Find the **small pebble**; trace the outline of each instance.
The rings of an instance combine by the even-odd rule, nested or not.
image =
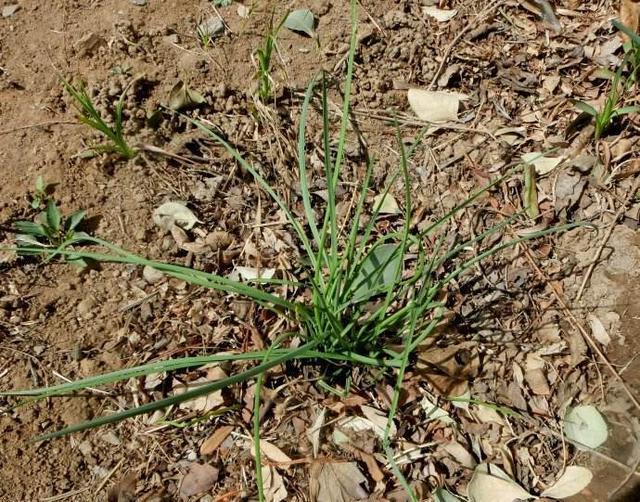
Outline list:
[[[77,307],[76,307],[78,315],[83,318],[89,318],[93,317],[93,313],[91,311],[95,305],[95,300],[89,296],[78,303]]]

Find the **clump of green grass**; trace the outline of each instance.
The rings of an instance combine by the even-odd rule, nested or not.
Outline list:
[[[73,99],[73,104],[78,113],[78,120],[100,133],[107,141],[105,144],[92,146],[91,151],[97,153],[114,153],[125,159],[130,159],[136,156],[137,152],[134,148],[129,145],[124,135],[123,118],[123,112],[125,95],[128,88],[123,91],[114,108],[112,117],[113,125],[111,125],[104,119],[96,108],[83,83],[75,86],[63,79],[64,88]]]
[[[395,377],[394,393],[389,410],[383,446],[392,469],[409,494],[413,493],[394,460],[390,432],[397,410],[405,372],[410,364],[411,356],[425,339],[433,334],[443,317],[444,306],[439,299],[450,283],[479,262],[521,242],[575,226],[566,225],[499,242],[469,256],[468,249],[482,246],[490,236],[502,231],[521,215],[516,215],[459,244],[445,248],[446,233],[442,231],[448,222],[482,195],[503,181],[504,176],[481,189],[422,231],[413,231],[411,226],[413,211],[408,161],[418,142],[407,152],[398,134],[400,159],[397,178],[405,185],[401,228],[378,236],[376,224],[388,186],[379,202],[368,210],[373,164],[369,161],[352,211],[344,220],[339,217],[337,209],[339,187],[344,175],[345,145],[349,125],[351,92],[357,35],[355,1],[352,1],[352,29],[343,94],[343,106],[336,148],[332,148],[327,82],[324,74],[313,80],[305,93],[298,132],[298,172],[306,222],[301,222],[259,170],[223,138],[199,121],[191,120],[194,125],[225,147],[230,154],[254,179],[284,213],[300,244],[302,255],[296,281],[262,279],[253,284],[240,283],[221,276],[177,265],[149,260],[126,251],[106,241],[84,234],[53,250],[34,245],[20,247],[21,253],[63,255],[69,258],[150,266],[168,275],[203,287],[246,297],[262,307],[290,320],[295,330],[278,337],[267,350],[230,354],[226,353],[166,360],[40,389],[5,392],[0,395],[42,399],[155,373],[195,367],[216,362],[255,361],[253,367],[176,395],[49,433],[37,439],[44,440],[120,421],[138,415],[150,413],[252,379],[257,378],[253,428],[255,442],[259,445],[260,426],[258,417],[261,384],[265,373],[274,367],[293,361],[307,361],[378,368]],[[322,150],[328,201],[317,216],[308,184],[306,128],[313,99],[319,99],[322,123]],[[284,285],[309,292],[310,301],[291,300],[279,294],[277,288]],[[259,454],[258,450],[256,465],[259,498],[263,500]],[[87,251],[77,248],[81,244],[101,246],[105,252]],[[288,347],[286,342],[294,337],[300,340],[299,345]]]
[[[268,101],[272,97],[273,91],[273,79],[271,75],[271,62],[273,53],[276,48],[276,40],[279,32],[286,19],[285,15],[278,25],[274,26],[272,16],[269,27],[264,39],[262,46],[256,49],[255,54],[257,61],[257,70],[256,77],[258,81],[258,96],[264,102]]]
[[[576,100],[573,101],[577,108],[585,114],[592,117],[594,121],[594,136],[597,141],[606,133],[617,118],[640,111],[640,106],[635,105],[629,106],[621,106],[625,99],[629,97],[632,92],[637,86],[638,69],[640,68],[640,37],[634,32],[615,19],[612,24],[622,32],[629,36],[630,41],[625,48],[625,55],[621,64],[617,67],[616,71],[611,73],[611,81],[608,93],[601,108],[597,109],[585,102]]]

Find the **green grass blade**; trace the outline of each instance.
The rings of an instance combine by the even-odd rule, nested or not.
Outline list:
[[[157,410],[161,409],[200,397],[250,379],[263,373],[269,369],[295,358],[316,346],[315,342],[311,342],[298,348],[287,351],[261,364],[243,372],[196,388],[179,395],[170,397],[156,401],[134,408],[70,426],[60,430],[37,437],[35,441],[42,441],[55,438],[117,422],[143,414],[151,413]]]
[[[315,215],[311,205],[311,197],[307,180],[306,157],[306,144],[305,133],[310,104],[316,85],[316,79],[313,78],[306,91],[301,111],[300,121],[298,135],[298,161],[300,184],[304,208],[308,223],[317,246],[320,247],[320,236],[315,219]]]

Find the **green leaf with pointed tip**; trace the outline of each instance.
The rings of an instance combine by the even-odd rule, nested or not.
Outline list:
[[[598,115],[598,111],[592,106],[583,101],[576,100],[572,100],[572,103],[581,111],[595,117],[596,116]]]
[[[39,224],[34,222],[26,221],[18,221],[14,223],[14,227],[19,233],[42,237],[47,237],[47,234],[44,228]]]
[[[640,36],[634,31],[630,28],[626,26],[616,19],[612,20],[613,26],[620,31],[628,36],[635,44],[640,45]]]
[[[60,230],[61,216],[60,212],[53,200],[49,200],[47,203],[46,212],[46,222],[48,227],[53,231],[57,233]]]
[[[68,218],[66,223],[67,227],[67,231],[72,231],[79,225],[86,215],[86,211],[81,210],[74,213]]]
[[[636,106],[631,106],[623,107],[612,111],[612,117],[616,117],[625,115],[627,114],[636,113],[640,111],[640,106],[634,105]]]

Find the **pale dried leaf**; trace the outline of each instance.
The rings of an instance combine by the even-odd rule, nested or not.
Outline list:
[[[267,502],[281,502],[287,499],[288,495],[282,476],[280,475],[275,467],[263,466],[262,469],[263,485],[265,498]]]
[[[274,268],[259,268],[243,266],[237,266],[229,275],[229,279],[236,281],[242,280],[246,281],[250,281],[260,279],[266,280],[271,279],[275,275],[276,269]]]
[[[410,88],[407,95],[410,106],[414,113],[422,120],[433,123],[453,121],[457,121],[460,101],[467,98],[466,95],[459,93],[439,91],[430,91],[414,88]]]
[[[291,462],[292,460],[289,456],[284,453],[281,449],[269,442],[261,439],[260,442],[260,448],[262,456],[266,457],[273,462],[286,464]],[[255,458],[255,450],[252,443],[251,453]]]
[[[581,405],[568,410],[564,418],[564,433],[567,438],[577,443],[578,449],[585,450],[589,448],[595,449],[602,445],[608,438],[608,428],[604,419],[598,410],[594,406],[588,405]]]
[[[551,486],[542,492],[542,496],[560,499],[570,497],[579,493],[589,485],[593,477],[592,472],[587,468],[579,466],[569,466],[558,480]]]
[[[608,333],[602,322],[598,317],[593,314],[588,314],[588,320],[590,324],[592,334],[597,341],[606,347],[611,341],[610,335]]]
[[[206,412],[224,405],[224,399],[222,395],[222,391],[219,390],[178,404],[180,409],[186,409],[194,411],[199,411]],[[196,388],[201,385],[211,383],[210,379],[203,377],[191,382],[187,385],[180,384],[174,387],[174,395],[179,395]]]
[[[185,497],[193,496],[204,492],[212,488],[218,478],[219,473],[218,469],[208,464],[192,463],[189,467],[189,471],[183,480],[180,486],[180,494]]]
[[[318,414],[311,428],[307,432],[307,436],[312,446],[314,459],[318,456],[320,445],[321,430],[324,425],[326,413],[326,409],[324,407]]]
[[[423,12],[424,14],[434,18],[439,22],[446,22],[450,20],[457,14],[457,10],[449,10],[441,9],[437,7],[433,6],[423,6]]]
[[[346,463],[313,463],[310,472],[310,484],[311,500],[319,502],[351,502],[355,500],[365,499],[369,495],[362,485],[366,483],[366,478],[360,471],[355,461]]]
[[[541,176],[547,174],[555,169],[562,161],[564,157],[545,157],[541,152],[532,152],[524,154],[521,158],[524,163],[533,165],[537,175]]]
[[[385,431],[387,426],[388,420],[387,414],[379,410],[372,407],[363,405],[364,406],[360,406],[361,410],[367,419],[374,424],[376,428],[374,432],[380,436],[384,438]],[[396,427],[392,420],[390,425],[389,436],[391,438],[395,437],[397,431]]]
[[[170,230],[171,226],[175,224],[185,229],[189,230],[199,221],[191,210],[186,207],[183,202],[167,202],[158,207],[153,214],[153,220],[156,225],[166,230]]]
[[[426,396],[420,402],[422,407],[426,414],[427,420],[438,420],[444,423],[453,423],[454,421],[446,411],[436,405]]]
[[[380,194],[374,197],[373,202],[373,208],[379,208],[379,214],[391,214],[393,215],[398,214],[401,212],[398,204],[395,198],[391,194],[387,193],[388,194]]]
[[[471,481],[468,486],[467,491],[470,502],[513,502],[517,499],[529,500],[532,496],[508,476],[504,471],[494,464],[479,464],[475,470]]]
[[[461,444],[454,440],[450,442],[443,445],[442,448],[445,451],[461,465],[469,469],[473,469],[477,465],[476,461],[469,451]]]

